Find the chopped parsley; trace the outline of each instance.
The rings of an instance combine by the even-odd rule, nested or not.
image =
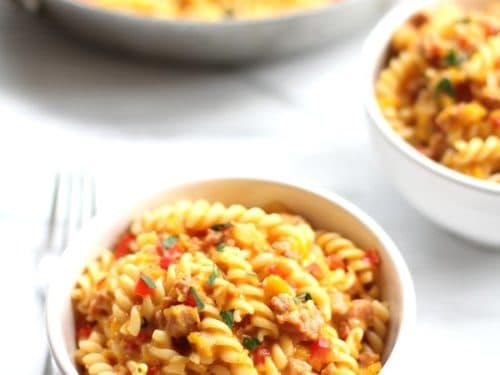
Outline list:
[[[144,274],[141,274],[140,277],[146,284],[150,289],[154,289],[156,288],[156,284],[154,282],[151,278]]]
[[[193,287],[190,287],[190,292],[192,295],[199,310],[203,310],[205,306],[205,305],[196,291]]]
[[[312,300],[310,293],[306,292],[301,294],[300,294],[294,298],[294,299],[296,303],[305,302],[309,300]]]
[[[232,224],[230,223],[222,223],[211,226],[213,227],[210,228],[215,231],[222,231],[228,229],[232,227]]]
[[[220,252],[224,251],[224,249],[226,245],[223,243],[221,243],[217,245],[216,250],[216,251]]]
[[[257,274],[255,272],[251,271],[245,271],[245,274],[249,276],[257,276]]]
[[[213,285],[216,279],[216,278],[220,276],[220,269],[216,266],[214,264],[214,268],[212,272],[209,276],[208,281],[208,285],[211,286]]]
[[[448,52],[448,54],[444,57],[444,61],[445,65],[450,66],[456,66],[461,64],[465,59],[464,55],[460,53],[453,49]]]
[[[447,78],[442,78],[439,82],[436,87],[436,94],[440,94],[442,91],[452,97],[455,97],[456,95],[455,89],[451,81]]]
[[[226,19],[230,19],[234,18],[235,13],[233,9],[231,8],[226,8],[224,11],[224,16]]]
[[[234,309],[230,310],[222,311],[220,313],[220,316],[229,328],[232,328],[234,324]]]
[[[166,238],[162,241],[162,246],[163,244],[164,249],[168,250],[178,241],[178,237],[179,236],[173,235]]]
[[[250,351],[251,351],[258,347],[262,343],[257,339],[259,338],[246,336],[243,339],[243,346]]]

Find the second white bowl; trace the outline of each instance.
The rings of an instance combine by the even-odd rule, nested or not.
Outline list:
[[[362,60],[367,62],[364,74],[365,107],[371,123],[370,129],[375,150],[379,157],[384,170],[396,186],[412,205],[426,217],[448,230],[460,236],[476,242],[489,245],[500,251],[500,186],[463,175],[424,156],[401,138],[392,128],[381,112],[376,100],[374,85],[386,58],[391,38],[395,30],[417,11],[436,5],[440,1],[431,0],[415,2],[404,2],[393,10],[379,23],[366,41]]]

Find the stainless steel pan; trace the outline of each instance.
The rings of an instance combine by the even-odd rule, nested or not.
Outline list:
[[[197,62],[223,64],[234,64],[291,54],[324,44],[362,26],[381,13],[393,0],[346,0],[323,7],[272,18],[243,21],[227,21],[215,23],[155,19],[106,10],[90,6],[79,0],[39,0],[47,14],[66,28],[87,40],[118,50],[155,57]]]

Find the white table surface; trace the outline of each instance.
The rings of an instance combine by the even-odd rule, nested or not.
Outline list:
[[[322,184],[356,203],[376,219],[399,245],[413,276],[417,292],[419,317],[414,349],[414,374],[499,374],[497,357],[500,328],[500,255],[462,241],[437,228],[412,209],[384,178],[383,171],[375,158],[366,133],[367,126],[360,103],[357,70],[360,49],[369,27],[359,30],[358,34],[324,50],[288,60],[240,69],[222,70],[174,67],[107,54],[76,42],[45,21],[24,13],[4,0],[0,4],[0,192],[0,231],[3,235],[4,262],[0,262],[1,292],[0,349],[3,354],[1,374],[38,374],[46,348],[41,313],[33,287],[35,276],[34,252],[41,247],[48,211],[53,172],[58,168],[83,169],[97,177],[100,211],[114,209],[122,199],[178,178],[227,174],[292,177]]]

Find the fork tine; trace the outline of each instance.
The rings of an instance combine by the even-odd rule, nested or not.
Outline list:
[[[96,214],[97,197],[96,188],[96,182],[94,178],[92,177],[90,178],[91,200],[91,206],[90,217],[94,217]]]
[[[73,201],[74,197],[74,187],[73,178],[72,174],[63,177],[66,182],[63,182],[67,188],[66,193],[65,199],[66,203],[65,208],[63,215],[62,230],[61,242],[57,248],[57,252],[61,251],[65,248],[67,244],[72,231],[71,225],[72,223],[72,216],[74,213],[74,205]]]
[[[96,196],[95,181],[93,177],[91,176],[86,176],[86,192],[85,196],[87,204],[85,208],[84,217],[85,219],[89,219],[91,218],[95,215],[96,209]]]
[[[77,230],[81,228],[84,220],[85,218],[85,202],[87,194],[86,192],[85,183],[86,177],[82,174],[81,173],[78,177],[78,181],[79,189],[81,196],[78,203],[79,207],[77,219],[76,224],[76,228]]]
[[[54,246],[54,241],[57,222],[57,216],[58,202],[60,194],[60,186],[61,176],[59,170],[56,174],[54,184],[52,198],[51,208],[48,228],[46,240],[45,249],[52,249]]]

